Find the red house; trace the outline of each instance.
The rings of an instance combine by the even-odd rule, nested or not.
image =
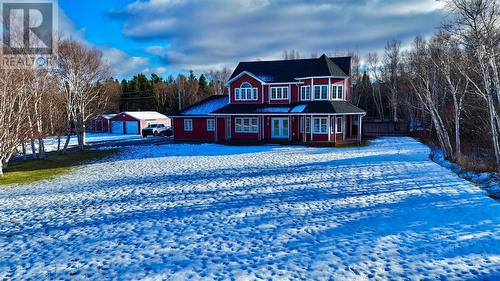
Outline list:
[[[315,59],[306,59],[271,61],[240,62],[227,82],[229,96],[213,96],[180,112],[177,116],[173,116],[174,122],[174,140],[197,140],[221,142],[261,142],[328,143],[332,144],[361,141],[362,119],[366,112],[350,103],[351,77],[351,57],[328,57],[324,55]]]

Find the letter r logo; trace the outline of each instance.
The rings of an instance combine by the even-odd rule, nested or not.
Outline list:
[[[1,7],[2,9],[3,27],[2,31],[3,35],[3,54],[37,55],[53,55],[54,35],[54,4],[52,1],[35,1],[30,2],[18,1],[3,1]]]

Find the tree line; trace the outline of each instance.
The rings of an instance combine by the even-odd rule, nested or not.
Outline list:
[[[207,73],[196,76],[192,70],[188,75],[179,74],[177,77],[170,75],[165,79],[155,74],[151,74],[149,78],[145,75],[141,73],[134,76],[129,80],[123,79],[120,83],[120,88],[122,92],[119,104],[120,111],[139,111],[152,110],[167,114],[174,114],[187,107],[209,96],[216,94],[227,94],[227,90],[224,85],[231,74],[231,70],[227,68],[219,70],[212,70]],[[116,79],[114,83],[119,83]]]
[[[500,150],[499,141],[500,119],[500,79],[498,69],[500,54],[500,3],[495,0],[448,0],[444,2],[450,14],[449,18],[431,38],[416,37],[409,48],[403,50],[399,40],[392,40],[386,44],[383,54],[370,53],[364,58],[360,58],[356,53],[352,53],[353,63],[352,73],[353,89],[352,102],[367,111],[369,117],[396,122],[402,120],[406,121],[412,131],[422,133],[442,149],[446,158],[459,162],[471,162],[491,159],[500,174]]]
[[[60,39],[58,45],[58,55],[55,59],[51,68],[28,68],[18,69],[0,68],[0,176],[3,176],[3,172],[12,156],[22,151],[25,158],[27,149],[31,149],[32,157],[41,159],[45,158],[45,148],[44,137],[49,136],[58,136],[58,149],[67,150],[71,135],[77,136],[79,146],[83,149],[85,142],[85,125],[92,116],[107,111],[113,111],[120,94],[116,84],[112,81],[109,66],[105,63],[99,50],[92,48],[72,39]],[[61,145],[61,136],[67,136],[65,142]]]

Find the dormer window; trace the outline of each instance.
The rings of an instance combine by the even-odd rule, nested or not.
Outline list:
[[[315,85],[314,88],[314,100],[327,100],[328,98],[328,85]]]
[[[245,82],[241,84],[240,88],[235,88],[235,100],[239,101],[240,100],[257,100],[257,88],[253,88],[250,83],[246,82]]]
[[[271,100],[288,100],[288,87],[271,87]]]
[[[309,86],[301,86],[301,100],[310,100],[311,96],[311,87]]]
[[[335,100],[342,100],[344,99],[343,86],[344,85],[332,85],[332,99]]]

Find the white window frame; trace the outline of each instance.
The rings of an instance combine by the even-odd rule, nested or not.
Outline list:
[[[191,119],[184,119],[184,121],[183,125],[184,131],[193,131],[193,120]]]
[[[287,86],[283,87],[271,87],[271,100],[288,100],[289,98],[289,87],[285,87]]]
[[[234,97],[236,101],[259,100],[258,99],[258,92],[257,88],[252,87],[250,83],[246,82],[243,82],[240,86],[239,88],[235,88],[234,91]]]
[[[300,133],[304,133],[304,126],[305,128],[305,133],[310,133],[310,119],[309,117],[303,118],[305,117],[301,117],[300,122]]]
[[[313,95],[313,100],[328,100],[328,85],[326,84],[322,85],[314,85],[314,92],[312,93]],[[319,88],[319,98],[316,97],[316,89]]]
[[[313,120],[313,133],[316,134],[328,134],[328,118],[326,117],[314,117]],[[318,124],[315,124],[317,123],[318,121]],[[317,126],[318,125],[318,128]]]
[[[258,118],[256,117],[236,117],[235,120],[235,132],[238,133],[258,133]]]
[[[300,94],[301,100],[310,100],[311,98],[311,86],[309,85],[305,86],[301,86],[300,89]]]
[[[215,119],[207,119],[206,121],[206,125],[207,131],[211,132],[215,131]]]
[[[342,84],[334,84],[331,89],[332,93],[332,100],[344,100],[344,88]],[[340,98],[339,95],[339,88],[340,90]]]
[[[343,117],[341,116],[337,116],[335,119],[335,133],[343,133]],[[339,124],[339,119],[340,121],[340,127]]]

